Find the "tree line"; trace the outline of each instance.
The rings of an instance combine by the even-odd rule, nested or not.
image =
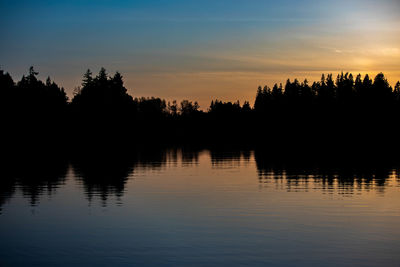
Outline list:
[[[389,105],[398,104],[400,99],[400,82],[397,82],[394,89],[390,86],[383,73],[380,73],[372,80],[367,73],[363,78],[360,73],[355,77],[350,73],[342,73],[334,79],[332,74],[325,75],[323,74],[320,81],[315,81],[311,86],[306,78],[301,84],[296,78],[292,83],[289,78],[283,88],[282,84],[275,84],[272,89],[267,86],[258,88],[255,102],[254,109],[261,112],[275,108],[280,105],[310,106],[311,105],[328,105],[329,107],[338,106],[342,107],[346,106],[365,105],[373,108],[379,105]]]
[[[196,101],[183,100],[179,104],[176,100],[171,102],[155,97],[131,97],[124,85],[123,76],[118,72],[110,76],[103,67],[95,77],[89,69],[83,76],[81,86],[75,89],[72,99],[68,99],[64,89],[49,78],[44,82],[38,79],[38,74],[33,67],[16,83],[8,73],[0,69],[1,105],[2,120],[7,127],[9,138],[26,139],[32,142],[39,140],[61,142],[66,136],[76,142],[87,140],[102,139],[125,140],[131,136],[153,140],[186,140],[190,142],[199,142],[206,139],[229,140],[233,142],[250,142],[254,140],[265,140],[261,143],[291,143],[315,140],[327,143],[337,140],[352,139],[354,135],[359,135],[358,140],[365,140],[391,128],[396,124],[400,113],[400,82],[391,87],[384,75],[380,73],[372,80],[367,73],[363,78],[360,74],[354,77],[351,73],[341,73],[334,79],[332,74],[322,75],[320,81],[314,81],[311,85],[306,79],[302,82],[287,80],[285,85],[276,84],[271,88],[266,86],[258,88],[253,106],[247,101],[243,103],[213,100],[206,111],[202,111]]]

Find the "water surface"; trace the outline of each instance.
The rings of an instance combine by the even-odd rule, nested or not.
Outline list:
[[[328,165],[277,161],[256,151],[226,151],[169,149],[143,152],[132,152],[132,156],[101,155],[91,158],[67,159],[27,159],[8,164],[3,169],[0,194],[0,266],[110,265],[167,266],[273,265],[318,266],[358,265],[369,266],[400,266],[400,181],[396,165]]]

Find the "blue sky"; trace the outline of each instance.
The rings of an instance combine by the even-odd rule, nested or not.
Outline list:
[[[373,1],[299,1],[223,0],[179,1],[175,0],[117,1],[16,1],[0,0],[1,37],[0,50],[0,66],[18,79],[25,73],[30,65],[34,65],[43,79],[49,75],[66,88],[70,95],[74,88],[80,84],[82,75],[88,67],[96,73],[102,65],[111,73],[117,70],[123,73],[129,93],[135,96],[158,96],[169,99],[198,99],[205,109],[213,97],[226,100],[253,100],[257,86],[266,84],[271,86],[276,82],[284,82],[287,78],[316,79],[324,72],[348,71],[374,74],[382,70],[392,83],[400,79],[400,2],[395,0]]]

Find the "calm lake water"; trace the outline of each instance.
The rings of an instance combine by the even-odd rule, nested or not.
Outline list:
[[[79,266],[114,266],[118,265],[155,266],[186,266],[190,265],[209,266],[265,265],[282,266],[400,266],[400,187],[399,170],[395,165],[377,166],[368,164],[361,166],[344,165],[299,164],[275,161],[255,151],[223,151],[170,149],[144,152],[132,152],[132,156],[120,157],[113,155],[66,160],[55,157],[48,159],[28,159],[3,166],[0,188],[0,266]]]

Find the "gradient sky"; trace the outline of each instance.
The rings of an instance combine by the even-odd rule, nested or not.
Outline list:
[[[354,0],[323,1],[299,0],[264,1],[258,0],[146,0],[142,1],[102,0],[36,1],[0,0],[1,41],[0,46],[0,67],[9,72],[18,81],[32,64],[40,72],[39,76],[44,79],[49,75],[59,84],[64,86],[70,97],[74,88],[80,85],[83,73],[89,68],[96,74],[102,65],[111,73],[119,70],[124,76],[125,84],[132,96],[156,96],[171,100],[191,99],[198,100],[202,109],[206,109],[212,99],[249,101],[253,102],[257,86],[266,84],[271,86],[276,82],[284,83],[287,78],[294,78],[314,80],[319,79],[321,73],[346,71],[375,74],[383,71],[392,85],[400,78],[400,0]]]

